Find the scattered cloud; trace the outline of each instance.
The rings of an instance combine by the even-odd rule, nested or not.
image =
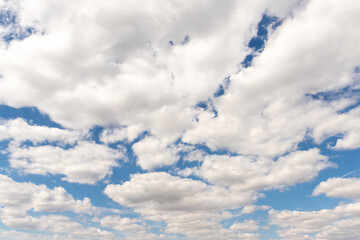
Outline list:
[[[360,105],[359,84],[360,34],[357,30],[360,20],[360,2],[351,0],[269,0],[249,1],[227,0],[220,3],[214,0],[174,1],[129,1],[95,0],[61,1],[0,0],[0,222],[0,238],[13,239],[260,239],[357,239],[360,220],[358,178],[337,177],[339,169],[354,171],[360,143]],[[285,191],[295,191],[298,203],[290,206],[289,199],[282,200],[285,204],[278,211],[275,206]],[[316,199],[325,205],[309,203],[300,197]]]

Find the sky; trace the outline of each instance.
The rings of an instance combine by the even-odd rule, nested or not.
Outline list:
[[[115,0],[0,0],[0,239],[9,240],[137,239],[202,240],[240,239],[253,240],[298,239],[321,240],[360,240],[360,93],[360,0],[223,0],[163,1]]]

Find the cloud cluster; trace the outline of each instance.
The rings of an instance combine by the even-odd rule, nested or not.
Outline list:
[[[31,183],[19,183],[4,175],[0,175],[0,219],[7,227],[55,233],[50,237],[56,239],[65,234],[68,239],[83,238],[113,239],[117,236],[133,239],[162,239],[183,237],[193,239],[245,239],[259,239],[260,222],[252,219],[234,220],[238,215],[269,208],[253,205],[271,189],[281,189],[314,180],[323,169],[336,166],[328,155],[332,151],[359,149],[360,145],[359,69],[360,49],[360,34],[357,30],[360,20],[360,2],[351,0],[261,0],[257,1],[235,0],[216,1],[212,0],[176,1],[159,1],[66,0],[60,1],[0,0],[0,103],[13,107],[33,106],[47,115],[62,127],[37,126],[24,119],[0,119],[0,140],[10,168],[24,174],[39,174],[50,178],[57,174],[65,181],[82,184],[94,184],[113,174],[113,168],[121,167],[119,161],[135,154],[129,162],[143,169],[123,181],[127,176],[115,176],[105,188],[103,194],[122,206],[140,214],[139,218],[110,215],[93,218],[90,223],[112,229],[113,233],[90,226],[85,226],[60,212],[71,211],[77,214],[92,213],[95,208],[88,198],[76,201],[62,186],[52,189]],[[278,236],[288,239],[356,239],[360,221],[359,192],[356,188],[360,180],[356,178],[331,178],[317,185],[312,197],[322,194],[335,198],[351,198],[354,202],[316,211],[269,210],[270,224],[279,227]],[[46,237],[39,235],[0,230],[0,235],[10,239]],[[267,17],[277,19],[278,26],[256,27]],[[147,221],[163,224],[162,232],[154,235]],[[252,47],[250,42],[262,34],[263,45]],[[29,211],[58,213],[32,216]],[[169,168],[169,172],[156,172],[159,167]],[[322,149],[322,144],[331,138],[335,138]],[[223,224],[224,220],[233,221],[228,227]],[[311,142],[310,146],[301,147],[305,141]],[[103,130],[99,133],[92,129],[96,126]],[[247,56],[253,60],[243,64]],[[127,155],[122,144],[131,152]]]
[[[360,183],[360,179],[358,178],[331,178],[324,182],[321,182],[315,189],[313,193],[313,195],[325,194],[326,196],[336,198],[348,198],[353,199],[360,200],[360,191],[358,187]]]
[[[93,141],[89,140],[89,134],[85,131],[80,131],[43,126],[31,125],[27,123],[24,119],[19,118],[11,120],[2,121],[0,127],[0,140],[10,140],[6,152],[10,158],[8,160],[11,167],[19,170],[25,173],[46,175],[50,173],[54,175],[59,174],[64,175],[63,180],[71,182],[86,183],[93,184],[103,179],[106,175],[111,174],[112,167],[119,166],[117,160],[124,158],[124,152],[120,149],[113,149],[101,144],[97,144]]]
[[[44,185],[36,185],[32,183],[21,183],[13,181],[11,178],[5,175],[0,175],[0,207],[13,208],[19,211],[24,211],[33,210],[39,212],[45,211],[46,212],[54,212],[73,211],[77,213],[92,213],[96,210],[92,205],[89,198],[85,198],[84,200],[74,200],[72,196],[67,193],[65,189],[61,187],[57,187],[53,189],[49,189]]]
[[[332,239],[356,239],[360,236],[355,229],[359,227],[360,211],[360,202],[358,202],[358,184],[359,179],[355,178],[331,178],[324,182],[321,182],[314,190],[313,195],[318,195],[323,193],[330,197],[340,197],[357,199],[354,203],[342,204],[339,205],[333,209],[324,209],[317,211],[292,211],[286,210],[280,211],[270,210],[269,213],[270,217],[269,221],[271,225],[277,225],[281,227],[278,233],[280,237],[288,239],[314,239],[319,240]]]
[[[54,128],[43,126],[29,125],[25,120],[21,118],[9,120],[4,120],[0,122],[0,140],[6,140],[8,139],[14,142],[19,144],[25,141],[30,141],[34,144],[38,144],[46,141],[49,142],[54,142],[61,145],[69,144],[73,145],[78,141],[87,137],[86,132],[82,132],[78,131],[64,129]]]
[[[123,157],[123,153],[108,147],[90,142],[79,142],[75,147],[66,149],[56,146],[44,145],[46,146],[27,147],[9,146],[9,161],[12,168],[18,169],[26,173],[45,175],[49,173],[54,175],[58,174],[65,175],[62,179],[70,182],[85,183],[93,184],[102,179],[107,175],[111,173],[111,168],[119,165],[116,160]]]
[[[270,224],[279,226],[283,229],[278,230],[278,233],[281,238],[288,239],[355,239],[359,236],[357,231],[348,231],[359,226],[360,204],[358,203],[350,203],[352,204],[340,205],[333,209],[323,209],[319,211],[313,211],[309,212],[303,211],[291,211],[287,210],[281,211],[269,210],[270,217]],[[315,237],[311,237],[314,235],[315,233]]]
[[[219,235],[220,233],[224,234],[223,238],[230,237],[237,239],[232,234],[231,230],[240,230],[235,228],[230,230],[223,228],[219,223],[220,220],[233,217],[230,213],[223,212],[226,209],[231,209],[249,202],[256,197],[250,192],[232,191],[228,189],[216,186],[210,186],[200,181],[176,177],[164,172],[152,172],[154,173],[139,174],[133,175],[130,181],[126,182],[121,185],[108,185],[104,191],[110,198],[124,206],[130,207],[141,214],[148,219],[156,221],[165,221],[167,224],[166,232],[170,233],[185,234],[199,239],[212,234]],[[256,236],[248,235],[254,237]]]
[[[51,232],[53,234],[67,235],[68,239],[74,239],[77,237],[105,239],[103,237],[109,237],[106,239],[112,239],[113,234],[93,227],[83,227],[80,223],[73,221],[68,217],[58,214],[58,213],[70,211],[80,214],[86,213],[92,215],[99,212],[99,209],[92,205],[89,198],[85,198],[82,200],[75,200],[63,187],[57,187],[50,189],[43,185],[38,185],[28,182],[16,182],[6,175],[0,175],[0,219],[3,224],[10,228],[26,230]],[[14,231],[1,231],[1,236],[7,239],[32,239],[36,236],[42,239],[50,238],[59,239],[61,236],[51,235],[53,236],[30,234],[22,233]],[[37,216],[33,216],[28,213],[30,210],[44,215]],[[55,213],[50,215],[47,213]]]
[[[295,151],[274,161],[268,158],[253,158],[245,156],[237,156],[233,157],[226,155],[212,155],[204,157],[201,167],[197,167],[192,169],[185,169],[179,172],[182,175],[189,175],[193,174],[202,178],[213,184],[220,185],[253,191],[271,188],[280,188],[284,186],[292,185],[303,182],[309,181],[316,177],[319,172],[325,168],[335,166],[327,158],[319,153],[319,149],[312,149],[305,151]]]

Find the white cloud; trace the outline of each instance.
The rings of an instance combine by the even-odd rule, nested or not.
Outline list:
[[[188,152],[188,154],[183,157],[183,160],[186,161],[192,162],[196,161],[201,162],[204,160],[204,157],[206,154],[204,151],[200,150],[195,150]]]
[[[356,240],[360,238],[360,234],[358,230],[360,227],[360,218],[353,218],[351,219],[346,219],[339,221],[338,221],[332,226],[327,227],[320,233],[316,235],[316,240],[342,240],[340,239]]]
[[[29,233],[12,231],[0,231],[0,238],[13,239],[39,239],[81,239],[85,238],[90,239],[116,239],[114,235],[110,232],[91,227],[84,227],[81,223],[71,220],[69,217],[58,214],[61,213],[71,211],[77,214],[81,214],[85,213],[91,215],[99,213],[99,209],[92,205],[89,198],[85,198],[82,200],[76,200],[61,187],[48,188],[44,185],[38,185],[28,182],[16,182],[9,177],[4,175],[0,175],[0,222],[9,228],[25,230],[40,231],[42,234]],[[39,214],[39,216],[32,216],[27,212],[33,211]]]
[[[206,144],[211,150],[226,149],[240,156],[208,155],[190,148],[183,161],[198,161],[199,168],[179,169],[177,173],[187,177],[192,174],[202,178],[204,182],[162,173],[135,174],[127,181],[119,185],[109,184],[104,193],[117,202],[155,221],[163,221],[167,224],[163,238],[170,234],[183,233],[191,238],[202,239],[259,239],[259,234],[235,232],[247,224],[255,229],[253,222],[237,223],[230,229],[223,228],[219,222],[232,217],[225,209],[238,209],[253,203],[260,195],[257,191],[282,187],[312,180],[325,168],[335,166],[317,149],[298,151],[299,142],[312,137],[317,144],[334,135],[341,136],[334,145],[329,145],[330,150],[354,149],[360,147],[359,106],[344,114],[340,112],[357,102],[354,96],[339,96],[336,100],[315,99],[310,96],[323,92],[331,94],[345,87],[354,85],[354,67],[359,65],[360,53],[358,29],[360,2],[351,0],[338,1],[334,0],[290,1],[277,0],[243,1],[230,0],[220,3],[214,0],[176,1],[99,1],[87,0],[41,1],[22,0],[5,4],[16,13],[18,22],[12,27],[0,27],[0,37],[31,26],[36,32],[27,38],[6,43],[0,39],[0,102],[13,107],[34,106],[67,129],[61,129],[30,125],[20,119],[4,121],[0,127],[0,139],[12,139],[8,149],[10,167],[32,174],[61,174],[66,181],[93,184],[112,173],[112,167],[118,166],[117,159],[124,157],[120,151],[92,142],[85,142],[83,131],[97,125],[105,128],[99,139],[106,145],[120,141],[132,142],[143,131],[148,131],[149,135],[132,146],[138,164],[142,169],[151,171],[159,167],[175,165],[184,146],[173,144],[179,139],[186,145]],[[271,211],[272,223],[282,227],[278,234],[287,239],[311,238],[310,234],[317,233],[318,238],[329,238],[356,227],[357,219],[352,225],[341,218],[357,216],[347,210],[359,207],[355,204],[314,212]],[[67,228],[86,238],[91,235],[82,235],[86,230],[63,216],[48,216],[34,217],[6,209],[12,205],[4,191],[6,207],[1,210],[3,220],[10,226],[60,232]],[[271,29],[263,51],[255,57],[251,66],[245,69],[239,65],[252,50],[248,48],[248,42],[256,33],[256,26],[264,13],[275,14],[283,21],[276,31]],[[61,187],[43,192],[31,207],[40,211],[50,211],[67,208],[73,200]],[[357,192],[348,190],[350,183],[337,179],[321,183],[314,193],[357,198]],[[102,218],[102,224],[122,230],[137,228],[137,222],[113,216]],[[232,81],[223,96],[214,98],[213,94],[224,79],[229,76]],[[217,113],[195,107],[199,101],[210,101]],[[52,204],[46,201],[51,193],[58,196]],[[28,206],[14,195],[13,204]],[[34,146],[21,146],[24,140],[30,140]],[[243,213],[253,211],[252,207],[244,207]],[[40,145],[47,140],[55,145]],[[66,144],[75,145],[67,149]]]
[[[214,155],[205,156],[201,167],[189,170],[180,172],[188,175],[193,174],[203,178],[212,183],[217,185],[230,186],[252,191],[261,190],[269,188],[280,188],[287,185],[292,185],[312,180],[317,176],[320,171],[328,167],[335,166],[327,160],[327,157],[320,154],[319,149],[311,149],[306,151],[299,151],[293,152],[274,161],[267,158],[254,158],[246,156],[242,156]]]
[[[115,201],[124,206],[133,208],[147,219],[155,221],[165,221],[167,225],[165,233],[180,233],[198,239],[206,239],[210,235],[215,237],[219,236],[219,239],[235,239],[245,237],[240,233],[236,233],[232,230],[226,229],[220,225],[220,221],[224,219],[231,218],[231,214],[224,212],[225,209],[234,208],[249,202],[257,197],[249,192],[238,192],[228,189],[215,186],[211,186],[199,181],[172,176],[167,173],[161,172],[153,172],[155,173],[138,174],[132,175],[131,180],[120,185],[109,184],[103,192]],[[257,234],[247,234],[245,238],[252,239],[257,239]]]
[[[170,2],[165,4],[160,1],[145,3],[146,7],[139,9],[138,5],[145,5],[140,0],[128,3],[84,1],[38,2],[23,0],[16,9],[20,26],[32,26],[38,32],[21,41],[13,41],[8,48],[2,48],[0,57],[2,79],[1,88],[2,102],[13,106],[32,105],[49,114],[52,119],[67,127],[85,128],[95,125],[143,125],[145,129],[150,129],[156,135],[173,135],[176,139],[184,129],[192,127],[193,107],[198,101],[204,100],[213,94],[222,79],[238,70],[237,66],[248,52],[247,43],[255,31],[254,27],[266,10],[284,18],[297,1],[293,0],[280,4],[276,1],[262,1],[251,3],[244,1],[228,1],[219,7],[216,1],[197,0],[190,3]],[[187,34],[191,40],[186,44],[181,44]],[[175,46],[169,46],[170,39]]]
[[[144,130],[138,125],[133,125],[129,127],[118,128],[114,129],[106,129],[102,132],[100,136],[100,140],[106,144],[118,142],[116,141],[122,141],[126,140],[130,142],[131,142]]]
[[[13,181],[10,177],[4,175],[0,175],[0,207],[15,209],[23,211],[33,210],[39,212],[52,212],[73,211],[77,213],[87,213],[91,214],[97,210],[91,203],[89,198],[85,198],[82,200],[74,200],[72,196],[68,194],[64,188],[60,187],[55,187],[54,189],[50,189],[43,185],[36,185],[32,183],[22,183]]]
[[[114,229],[118,231],[122,231],[128,233],[135,233],[140,234],[141,232],[144,233],[146,229],[142,224],[141,220],[139,220],[135,218],[129,218],[117,216],[106,216],[100,219],[100,225],[104,227],[109,227]]]
[[[289,239],[343,239],[345,235],[347,239],[356,239],[357,232],[348,232],[343,236],[335,234],[344,232],[358,226],[358,219],[360,215],[360,203],[352,203],[345,205],[340,205],[333,209],[324,209],[317,211],[288,211],[290,210],[279,211],[269,210],[269,223],[272,225],[277,225],[282,228],[277,232],[282,238]],[[315,238],[310,238],[311,234],[315,234]],[[328,237],[333,233],[332,238]]]
[[[240,222],[236,222],[230,226],[230,229],[233,230],[247,232],[254,232],[258,230],[259,228],[258,223],[254,220],[245,220],[245,221],[238,223]]]
[[[322,182],[317,186],[313,192],[314,196],[322,194],[324,194],[329,197],[341,198],[345,198],[360,199],[360,191],[359,187],[360,183],[360,179],[358,178],[331,178],[326,181]]]
[[[20,216],[18,215],[12,215],[12,212],[5,211],[1,211],[3,209],[0,209],[0,214],[1,220],[5,225],[12,228],[30,230],[34,230],[50,232],[54,235],[55,234],[65,234],[70,237],[72,236],[76,239],[80,238],[101,239],[115,239],[113,233],[96,228],[92,227],[84,228],[80,223],[72,221],[71,219],[65,216],[59,215],[45,215],[38,217],[33,217],[29,215]]]
[[[334,91],[352,84],[354,80],[351,76],[355,67],[359,64],[359,52],[358,46],[354,47],[360,39],[360,34],[354,33],[359,17],[360,4],[349,0],[342,3],[335,1],[314,0],[310,2],[303,11],[296,12],[294,18],[285,20],[281,26],[270,37],[263,52],[253,60],[253,66],[231,76],[231,84],[225,95],[213,100],[218,115],[217,119],[206,112],[200,114],[196,127],[184,133],[183,141],[191,143],[205,143],[213,149],[226,148],[238,153],[271,156],[278,156],[296,149],[298,143],[319,126],[323,126],[327,129],[323,133],[337,134],[342,132],[344,125],[335,125],[333,129],[327,123],[327,119],[342,118],[348,118],[348,122],[356,122],[359,116],[352,114],[339,115],[338,111],[355,102],[341,99],[332,103],[322,100],[315,100],[305,94],[314,94],[325,91]],[[345,138],[346,144],[339,142],[339,148],[355,148],[358,140]],[[319,140],[325,136],[316,135]]]
[[[9,159],[10,166],[13,168],[18,169],[26,173],[46,175],[47,174],[61,174],[65,175],[64,180],[71,182],[85,183],[92,184],[103,179],[107,175],[111,173],[111,168],[117,166],[118,166],[117,159],[124,157],[122,152],[109,148],[103,145],[96,144],[92,142],[84,142],[82,141],[72,148],[64,149],[57,146],[52,146],[48,145],[32,147],[20,147],[16,145],[10,145],[8,149],[10,154]]]
[[[267,210],[271,207],[269,206],[263,205],[259,206],[255,205],[248,205],[244,207],[243,207],[241,211],[241,214],[249,214],[254,212],[258,210]]]
[[[11,120],[4,121],[6,120],[1,121],[0,130],[0,140],[9,139],[17,143],[19,143],[28,140],[36,144],[46,141],[52,142],[56,142],[60,144],[73,144],[80,140],[86,138],[87,134],[82,132],[48,127],[45,126],[29,125],[24,119],[18,118]]]
[[[137,164],[143,169],[147,170],[151,170],[157,167],[166,166],[174,164],[179,158],[177,155],[177,151],[165,142],[158,139],[154,137],[148,136],[142,140],[136,143],[132,147],[133,151],[137,156]]]

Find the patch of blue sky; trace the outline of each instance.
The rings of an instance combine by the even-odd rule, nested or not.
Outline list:
[[[331,209],[337,206],[341,200],[327,197],[323,195],[316,196],[312,196],[313,191],[320,181],[319,182],[320,178],[318,178],[314,181],[303,183],[296,184],[295,186],[291,186],[281,190],[277,189],[263,191],[266,197],[258,199],[257,203],[255,204],[264,205],[272,206],[271,207],[276,210],[287,210],[310,211],[315,211],[327,208]]]
[[[25,107],[17,108],[11,107],[7,105],[0,105],[0,119],[4,119],[6,120],[11,119],[22,118],[29,122],[30,124],[43,126],[52,127],[63,129],[63,127],[59,124],[51,120],[50,117],[46,114],[41,113],[36,107]]]
[[[201,101],[196,104],[195,107],[198,108],[204,109],[204,110],[212,112],[214,114],[214,118],[216,118],[218,115],[218,113],[211,98],[207,98],[209,99],[206,101]]]
[[[217,90],[215,91],[214,96],[215,97],[219,97],[225,94],[225,92],[228,88],[230,86],[231,80],[229,75],[228,78],[227,76],[219,86]]]
[[[0,10],[0,25],[6,27],[10,25],[12,25],[16,23],[16,13],[13,12],[8,10]]]
[[[187,35],[183,38],[185,39],[180,43],[183,45],[187,44],[190,40],[190,37],[191,36]]]
[[[29,27],[24,28],[18,24],[16,13],[8,10],[0,10],[0,26],[2,26],[9,29],[11,31],[2,36],[2,39],[7,43],[9,43],[14,40],[22,40],[28,37],[32,34],[36,32],[35,28]]]
[[[112,170],[113,174],[110,177],[110,183],[116,184],[120,184],[126,181],[129,181],[132,174],[140,173],[144,173],[147,172],[143,170],[137,165],[135,156],[131,149],[131,147],[127,147],[127,156],[128,160],[127,162],[119,161],[120,166],[118,167],[114,167]]]
[[[3,140],[1,141],[0,142],[0,173],[5,171],[9,166],[8,159],[8,154],[6,150],[8,145],[10,141],[8,140]]]
[[[332,90],[306,94],[306,96],[314,100],[318,100],[326,102],[330,102],[342,99],[350,99],[354,101],[354,103],[341,110],[338,112],[339,114],[346,113],[360,105],[360,90],[359,86],[360,82],[360,69],[358,66],[353,69],[352,81],[353,79],[352,83],[346,86],[339,89]]]
[[[26,28],[24,29],[20,28],[19,30],[8,33],[3,36],[3,40],[8,43],[9,43],[14,40],[22,40],[28,37],[32,34],[35,33],[35,29],[33,28]]]
[[[266,14],[265,13],[262,17],[261,21],[258,23],[257,28],[257,35],[250,39],[248,46],[252,51],[252,53],[248,54],[245,58],[241,64],[243,68],[247,68],[251,66],[252,64],[253,58],[263,51],[266,42],[268,38],[269,30],[270,27],[273,31],[274,30],[279,26],[281,25],[282,21],[278,18],[275,16],[270,16]]]

